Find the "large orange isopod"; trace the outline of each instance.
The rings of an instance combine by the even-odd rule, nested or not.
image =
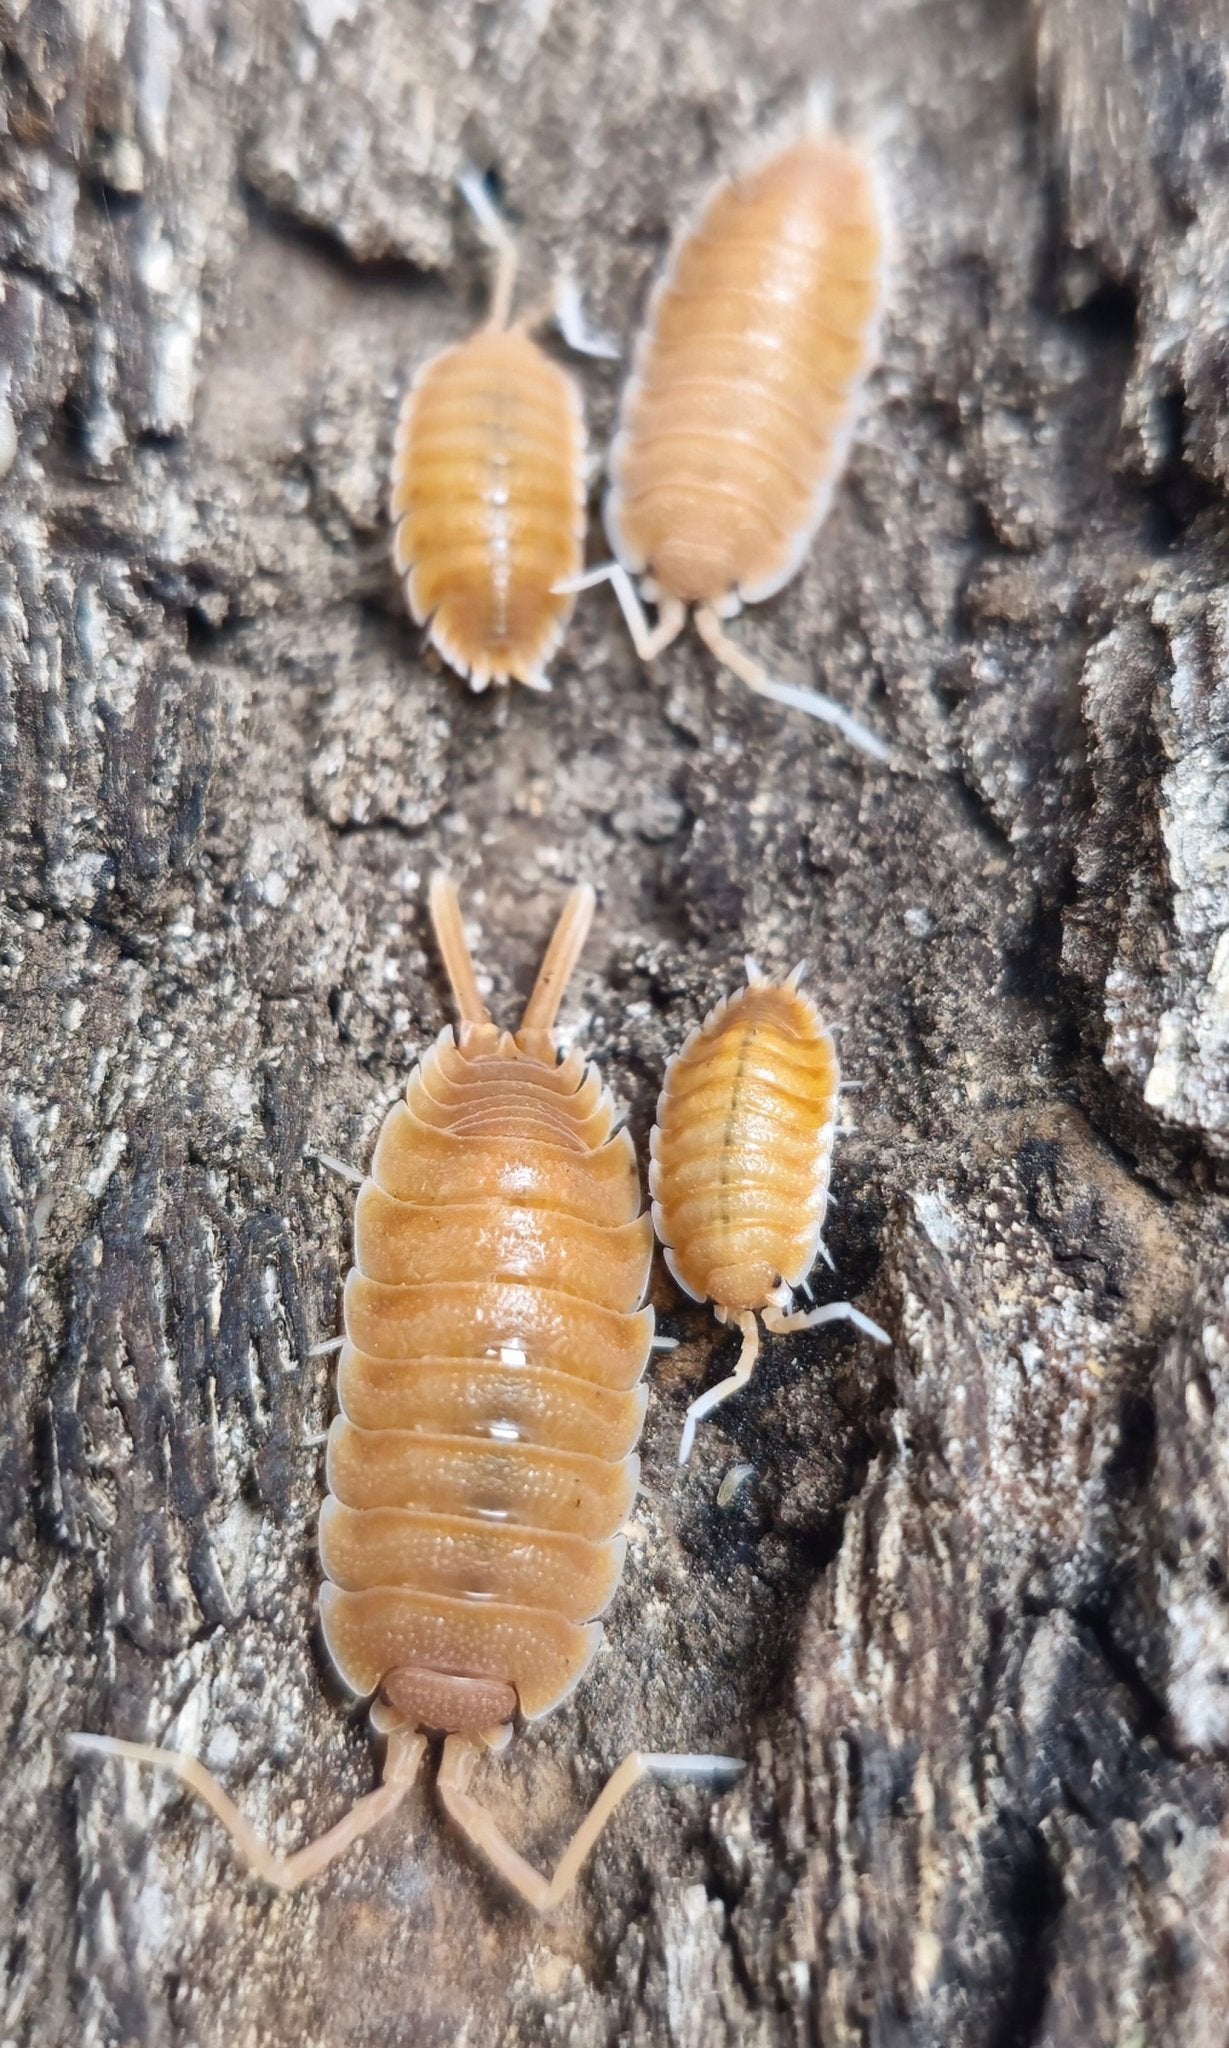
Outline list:
[[[835,1046],[812,1001],[800,991],[801,967],[783,984],[772,984],[747,960],[748,986],[718,1003],[668,1063],[651,1140],[650,1189],[654,1224],[673,1277],[692,1298],[713,1301],[718,1318],[736,1323],[743,1339],[733,1374],[693,1402],[688,1411],[678,1458],[687,1463],[699,1420],[747,1383],[759,1353],[758,1313],[769,1332],[786,1333],[845,1319],[881,1343],[890,1341],[882,1329],[847,1301],[795,1313],[792,1299],[821,1251],[840,1078]]]
[[[500,253],[489,318],[471,338],[434,356],[417,371],[403,404],[395,440],[390,489],[395,565],[404,582],[409,611],[448,663],[478,691],[513,679],[541,691],[550,687],[545,670],[567,626],[575,599],[557,587],[576,575],[582,563],[585,514],[585,434],[581,397],[576,383],[533,339],[530,328],[559,306],[558,298],[509,324],[517,260],[515,245],[475,175],[468,174],[461,187]]]
[[[636,1491],[653,1312],[642,1305],[653,1243],[631,1143],[597,1071],[578,1050],[558,1059],[553,1023],[592,918],[593,892],[577,888],[564,908],[518,1031],[496,1027],[479,992],[453,887],[438,877],[431,891],[432,920],[460,1014],[412,1073],[404,1099],[389,1111],[358,1200],[338,1378],[339,1417],[331,1430],[319,1544],[326,1580],[319,1599],[324,1640],[339,1675],[355,1694],[374,1697],[372,1724],[388,1743],[383,1782],[323,1836],[288,1857],[272,1854],[197,1759],[146,1745],[80,1735],[77,1747],[172,1770],[210,1805],[258,1876],[288,1890],[313,1877],[405,1798],[432,1730],[445,1733],[438,1785],[448,1813],[500,1874],[538,1912],[562,1900],[618,1802],[645,1775],[731,1778],[742,1765],[720,1757],[632,1753],[614,1773],[548,1881],[512,1848],[468,1787],[481,1750],[503,1748],[516,1721],[542,1718],[569,1695],[593,1659],[624,1562],[622,1527]]]
[[[603,516],[617,560],[572,581],[573,589],[612,579],[641,658],[649,662],[678,636],[692,607],[697,630],[715,655],[758,692],[827,721],[875,758],[889,758],[884,741],[828,696],[772,678],[729,637],[722,622],[779,591],[795,574],[826,512],[849,445],[860,387],[874,359],[885,274],[885,219],[879,184],[869,156],[813,126],[801,138],[767,156],[744,175],[718,182],[677,244],[652,297],[622,405]],[[658,607],[657,625],[650,630],[631,578]]]

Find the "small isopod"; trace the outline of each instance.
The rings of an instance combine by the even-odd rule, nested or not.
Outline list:
[[[582,565],[585,516],[585,432],[580,392],[574,380],[533,340],[530,330],[550,314],[560,315],[568,340],[594,354],[611,353],[600,340],[584,341],[576,321],[563,321],[574,300],[559,295],[509,325],[517,262],[516,246],[475,173],[466,173],[461,188],[500,255],[488,320],[471,338],[434,356],[417,371],[403,403],[395,440],[390,489],[396,569],[403,578],[409,609],[446,661],[478,692],[513,679],[540,691],[550,688],[545,669],[565,630],[575,600],[560,588]]]
[[[879,1342],[891,1341],[882,1329],[848,1301],[793,1313],[793,1290],[802,1284],[821,1248],[840,1078],[835,1046],[814,1005],[800,989],[801,966],[782,984],[773,984],[747,959],[748,986],[719,1002],[668,1063],[651,1140],[650,1190],[654,1225],[672,1275],[692,1298],[713,1301],[718,1318],[736,1323],[743,1339],[733,1374],[693,1402],[687,1413],[678,1462],[688,1462],[699,1421],[748,1382],[759,1353],[758,1311],[768,1332],[787,1333],[845,1319]]]
[[[437,876],[430,897],[434,927],[460,1016],[412,1072],[404,1099],[389,1111],[355,1209],[355,1262],[345,1292],[345,1328],[320,1527],[322,1633],[335,1669],[354,1694],[373,1696],[372,1728],[388,1740],[383,1782],[326,1833],[288,1858],[271,1853],[202,1764],[188,1755],[99,1736],[76,1736],[75,1747],[170,1770],[207,1802],[258,1876],[288,1891],[312,1878],[405,1799],[433,1730],[446,1735],[437,1783],[447,1812],[503,1879],[539,1913],[561,1902],[618,1803],[644,1776],[731,1779],[743,1766],[730,1758],[634,1752],[617,1768],[548,1880],[516,1853],[468,1787],[481,1750],[503,1748],[518,1716],[536,1721],[566,1699],[593,1660],[625,1559],[621,1527],[635,1496],[654,1313],[642,1305],[653,1244],[631,1140],[596,1069],[578,1050],[558,1059],[553,1024],[592,919],[593,891],[577,888],[563,910],[518,1031],[499,1030],[481,999],[452,884]]]
[[[778,592],[794,576],[826,511],[849,444],[860,387],[874,359],[885,275],[885,211],[871,158],[819,128],[814,117],[801,138],[767,156],[744,175],[718,182],[679,241],[654,291],[621,408],[603,517],[616,560],[568,582],[573,590],[611,579],[641,658],[648,663],[676,639],[693,607],[696,629],[716,657],[759,693],[828,721],[877,760],[891,758],[882,739],[828,696],[771,678],[724,630],[723,621]],[[631,578],[658,607],[657,625],[650,630]]]

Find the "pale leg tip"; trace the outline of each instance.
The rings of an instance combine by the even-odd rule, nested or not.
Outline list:
[[[733,1783],[747,1768],[744,1760],[703,1753],[644,1754],[642,1761],[648,1774],[658,1779],[695,1779],[717,1784]]]

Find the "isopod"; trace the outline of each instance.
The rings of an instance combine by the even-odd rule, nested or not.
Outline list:
[[[593,891],[577,887],[565,905],[517,1032],[499,1030],[481,999],[453,885],[437,876],[430,893],[432,920],[459,1014],[413,1071],[404,1098],[388,1112],[355,1211],[355,1264],[345,1288],[345,1328],[320,1530],[322,1635],[338,1675],[355,1695],[373,1696],[372,1727],[388,1741],[383,1781],[328,1832],[287,1858],[271,1852],[196,1758],[142,1744],[78,1735],[77,1747],[170,1770],[208,1802],[258,1876],[285,1890],[311,1879],[405,1799],[433,1730],[446,1736],[437,1782],[447,1812],[503,1879],[540,1913],[561,1902],[619,1801],[645,1776],[731,1779],[743,1766],[730,1758],[633,1752],[615,1771],[548,1880],[514,1851],[468,1786],[481,1750],[503,1748],[517,1718],[539,1720],[568,1696],[593,1660],[624,1562],[622,1527],[636,1491],[654,1312],[643,1304],[652,1250],[651,1220],[642,1210],[635,1152],[597,1070],[578,1050],[559,1060],[553,1025],[593,917]]]
[[[404,401],[396,433],[390,487],[395,565],[403,581],[410,612],[446,661],[478,692],[513,679],[540,691],[550,687],[545,670],[566,629],[575,599],[557,587],[575,575],[582,563],[586,490],[584,410],[576,382],[535,342],[530,331],[560,299],[509,324],[517,263],[516,246],[475,174],[469,173],[461,187],[500,254],[488,319],[469,339],[432,357],[416,372]]]
[[[770,1333],[787,1333],[845,1319],[879,1342],[890,1342],[886,1332],[848,1301],[795,1313],[792,1298],[821,1252],[840,1077],[835,1046],[812,1001],[801,991],[802,966],[782,984],[773,984],[747,959],[748,986],[721,1000],[668,1063],[651,1138],[650,1188],[653,1222],[670,1271],[687,1295],[714,1303],[718,1320],[735,1322],[743,1340],[732,1374],[690,1405],[678,1458],[687,1463],[699,1421],[748,1382],[760,1349],[757,1313]]]
[[[569,581],[570,590],[611,579],[641,658],[649,663],[677,638],[692,607],[696,629],[715,656],[757,692],[831,723],[875,759],[891,758],[883,740],[843,707],[820,693],[774,679],[729,637],[722,622],[779,591],[795,575],[826,512],[850,442],[859,391],[874,358],[885,277],[885,210],[871,157],[818,128],[813,119],[801,138],[765,157],[743,176],[718,181],[679,240],[652,297],[621,406],[603,518],[616,560]],[[641,594],[658,604],[658,621],[651,631],[631,578],[642,577]]]

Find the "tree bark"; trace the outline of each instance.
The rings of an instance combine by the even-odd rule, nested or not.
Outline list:
[[[0,636],[5,1135],[0,1151],[0,1701],[4,2043],[291,2047],[476,2042],[847,2048],[1223,2048],[1229,1947],[1229,1367],[1225,1179],[1229,1140],[1229,449],[1226,11],[1220,0],[870,0],[654,0],[259,0],[5,0],[0,201]],[[424,1783],[400,1814],[308,1891],[278,1899],[246,1879],[212,1821],[166,1781],[65,1755],[74,1727],[177,1743],[201,1753],[279,1846],[318,1831],[373,1782],[365,1725],[330,1681],[313,1627],[323,1432],[352,1199],[316,1153],[366,1162],[381,1115],[448,1009],[422,914],[425,879],[445,863],[462,883],[499,1015],[511,1015],[568,880],[599,883],[600,921],[568,1013],[625,1102],[642,1154],[666,1055],[754,953],[777,972],[804,956],[862,1094],[836,1160],[835,1280],[891,1329],[888,1354],[835,1330],[768,1342],[751,1388],[705,1428],[686,1474],[673,1461],[686,1400],[730,1362],[732,1340],[658,1275],[654,1299],[681,1348],[658,1366],[627,1574],[590,1680],[485,1777],[516,1842],[548,1864],[611,1766],[633,1746],[725,1749],[749,1760],[734,1790],[641,1789],[557,1920],[534,1923],[464,1850]],[[413,367],[480,317],[489,264],[454,190],[464,160],[495,171],[523,242],[525,302],[570,261],[594,319],[630,341],[672,229],[822,72],[846,128],[878,137],[897,223],[883,358],[835,507],[794,584],[734,629],[781,672],[814,677],[894,739],[891,774],[719,674],[693,636],[642,673],[607,594],[583,597],[547,696],[469,696],[408,627],[389,563],[382,502],[396,401]],[[622,370],[582,363],[593,437],[605,445]],[[725,1508],[715,1496],[734,1463],[755,1468]]]

